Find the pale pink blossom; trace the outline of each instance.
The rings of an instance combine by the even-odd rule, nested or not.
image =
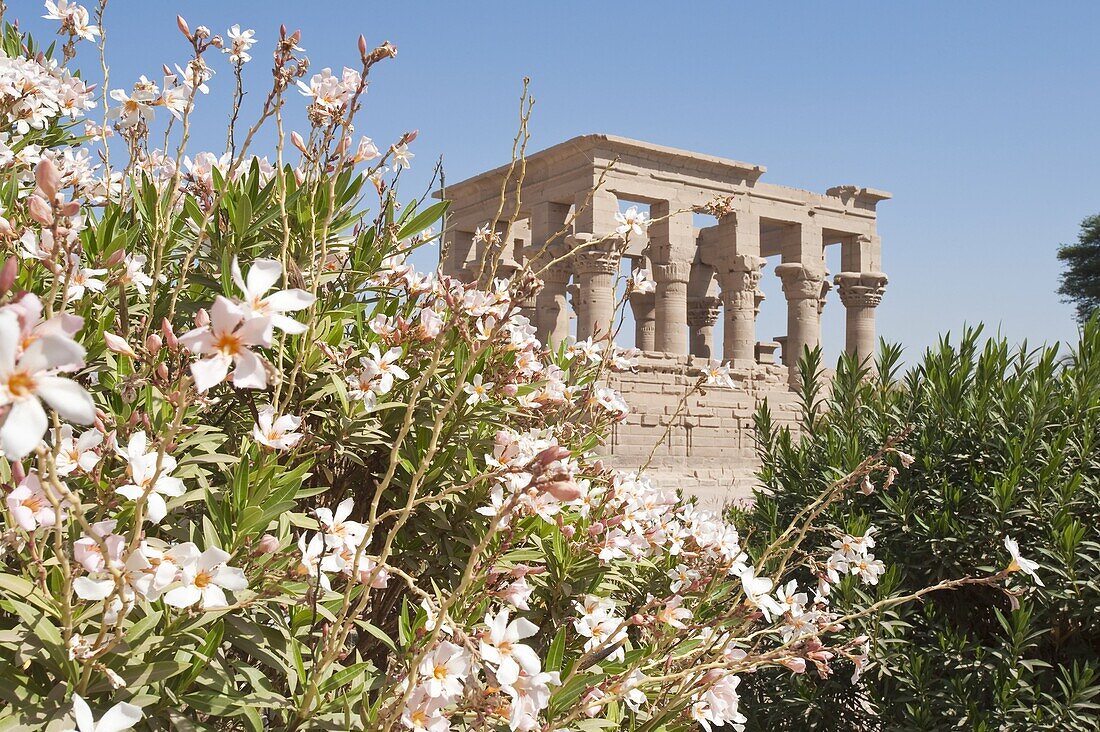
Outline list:
[[[37,337],[23,349],[24,340],[19,320],[13,310],[6,308],[0,312],[0,406],[7,406],[7,414],[0,432],[0,448],[8,459],[21,459],[40,444],[48,425],[47,415],[40,400],[44,401],[64,419],[81,424],[90,424],[95,417],[93,400],[85,389],[74,381],[55,375],[82,364],[85,351],[79,344],[55,332]]]
[[[269,405],[259,410],[257,423],[253,426],[253,437],[257,442],[273,449],[282,450],[292,449],[304,436],[295,430],[301,425],[301,418],[293,415],[285,415],[276,417],[275,408]]]
[[[238,262],[235,257],[232,264],[232,276],[234,282],[244,295],[240,305],[246,318],[269,318],[274,327],[292,334],[304,333],[307,329],[306,325],[287,316],[283,313],[303,310],[312,305],[316,298],[305,290],[294,288],[266,294],[282,277],[283,269],[279,262],[269,259],[258,259],[253,262],[246,277],[242,276]]]
[[[211,310],[209,325],[195,328],[179,338],[179,342],[194,353],[206,357],[191,364],[191,372],[198,390],[203,393],[226,379],[230,365],[234,366],[232,377],[235,388],[266,389],[268,382],[267,371],[261,358],[248,347],[271,347],[273,332],[272,320],[267,317],[246,318],[244,309],[226,298],[218,295]]]

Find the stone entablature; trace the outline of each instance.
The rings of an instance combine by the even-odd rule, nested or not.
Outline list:
[[[769,394],[790,394],[802,349],[820,344],[820,318],[834,280],[846,313],[846,349],[865,359],[875,352],[875,311],[888,280],[881,270],[881,244],[877,233],[876,206],[891,194],[869,188],[842,184],[819,194],[764,182],[762,166],[605,135],[585,135],[526,157],[517,217],[498,224],[496,236],[474,236],[501,212],[517,211],[515,166],[503,166],[448,187],[443,195],[452,201],[444,242],[444,272],[469,279],[477,278],[486,261],[498,261],[496,273],[505,276],[526,262],[539,266],[565,258],[540,274],[545,284],[528,310],[543,342],[559,342],[573,333],[579,340],[610,329],[621,258],[652,271],[656,292],[630,295],[637,347],[654,358],[700,357],[730,361],[739,373],[771,375],[761,382]],[[763,296],[759,286],[767,257],[780,257],[774,273],[781,279],[788,313],[786,334],[760,343],[755,324]],[[638,397],[653,393],[643,387],[647,379],[666,387],[651,358],[623,385],[646,429],[659,412]],[[618,237],[615,216],[628,203],[648,208],[653,221],[645,236]],[[825,265],[825,246],[840,245],[842,270],[832,281]],[[703,210],[717,217],[713,226],[695,227],[693,216]],[[737,452],[730,469],[755,464],[751,457]],[[617,458],[629,453],[629,444],[616,439],[611,449]],[[723,344],[714,343],[716,323],[723,323]],[[783,367],[769,363],[780,343]],[[668,461],[695,461],[694,456],[669,454]],[[729,439],[742,438],[728,419]],[[662,430],[653,429],[651,437],[659,440]]]

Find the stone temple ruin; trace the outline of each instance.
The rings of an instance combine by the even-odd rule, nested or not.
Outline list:
[[[718,504],[748,493],[755,467],[752,416],[765,397],[777,422],[793,421],[798,355],[820,343],[820,317],[834,283],[846,312],[846,349],[862,358],[872,355],[876,346],[875,313],[888,279],[881,271],[881,243],[876,231],[876,206],[891,194],[853,185],[835,186],[822,194],[762,182],[762,166],[605,135],[579,136],[527,157],[518,218],[498,229],[503,248],[500,276],[540,253],[547,262],[581,248],[543,274],[545,287],[525,309],[543,341],[556,343],[572,335],[581,340],[610,327],[622,258],[652,271],[656,293],[630,295],[636,346],[643,352],[637,372],[612,374],[610,384],[626,396],[633,412],[615,428],[607,449],[616,465],[640,465],[667,431],[649,466],[654,476]],[[443,270],[466,279],[476,278],[487,253],[475,230],[498,217],[508,165],[446,187],[451,204]],[[755,323],[763,296],[759,288],[766,256],[781,259],[774,271],[781,281],[787,309],[787,334],[772,341],[759,341]],[[627,204],[647,206],[654,220],[645,237],[631,236],[621,257],[622,239],[591,243],[616,232],[615,215]],[[692,396],[677,417],[677,405],[711,358],[730,362],[737,389],[711,389]],[[825,265],[825,246],[840,245],[842,270],[831,281]],[[693,212],[707,208],[717,214],[715,226],[696,227]],[[515,207],[515,172],[504,194],[504,222]],[[722,322],[722,344],[715,343],[715,325]]]

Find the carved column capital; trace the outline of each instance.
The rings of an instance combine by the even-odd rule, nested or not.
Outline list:
[[[658,282],[672,282],[687,283],[689,280],[691,268],[690,262],[674,262],[663,264],[655,264],[653,269],[654,279]]]
[[[848,308],[876,308],[881,301],[889,278],[882,272],[843,272],[836,275],[834,280],[838,288],[842,303]]]
[[[717,297],[708,296],[700,298],[688,298],[687,321],[689,326],[696,327],[710,327],[715,325],[720,314],[721,300]]]
[[[621,240],[614,237],[598,240],[590,234],[577,234],[568,238],[567,242],[575,251],[573,258],[575,263],[574,268],[577,274],[602,274],[611,275],[618,274],[621,255],[620,246]]]
[[[630,292],[627,297],[635,311],[644,311],[651,310],[654,306],[656,297],[654,292]]]
[[[788,301],[813,299],[819,301],[823,295],[822,287],[825,282],[826,273],[823,267],[813,267],[800,263],[784,263],[777,266],[775,270],[777,276],[781,279],[784,293]]]

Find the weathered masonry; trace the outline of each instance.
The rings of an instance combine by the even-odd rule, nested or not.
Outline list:
[[[614,310],[616,281],[625,256],[632,267],[651,270],[657,292],[629,298],[635,325],[635,345],[645,353],[637,373],[614,375],[612,384],[626,395],[635,412],[618,427],[608,448],[616,461],[625,465],[643,462],[667,428],[679,401],[706,359],[730,361],[738,388],[733,392],[715,389],[691,398],[651,463],[658,477],[718,501],[743,495],[755,465],[750,415],[765,397],[779,418],[791,413],[798,355],[820,343],[820,317],[833,284],[846,311],[846,349],[862,358],[872,355],[876,344],[875,313],[888,279],[881,271],[881,244],[876,228],[876,205],[891,196],[883,191],[851,185],[835,186],[822,194],[762,182],[762,166],[605,135],[586,134],[527,157],[519,217],[510,227],[502,222],[497,233],[504,244],[502,275],[541,252],[547,262],[584,247],[544,273],[544,288],[526,308],[543,341],[557,342],[571,335],[581,339],[608,328]],[[508,165],[448,187],[446,194],[452,201],[444,272],[467,278],[475,278],[487,252],[474,233],[496,217]],[[780,258],[773,271],[781,280],[787,308],[787,333],[774,341],[759,341],[755,323],[763,295],[759,287],[766,257]],[[625,254],[614,238],[589,246],[616,231],[615,215],[627,205],[647,206],[654,221],[645,237],[630,237]],[[696,227],[693,213],[720,199],[726,201],[713,226]],[[825,247],[840,245],[841,272],[831,278],[825,267]],[[505,212],[515,209],[515,182],[506,190]],[[717,345],[714,328],[720,321],[723,338]]]

